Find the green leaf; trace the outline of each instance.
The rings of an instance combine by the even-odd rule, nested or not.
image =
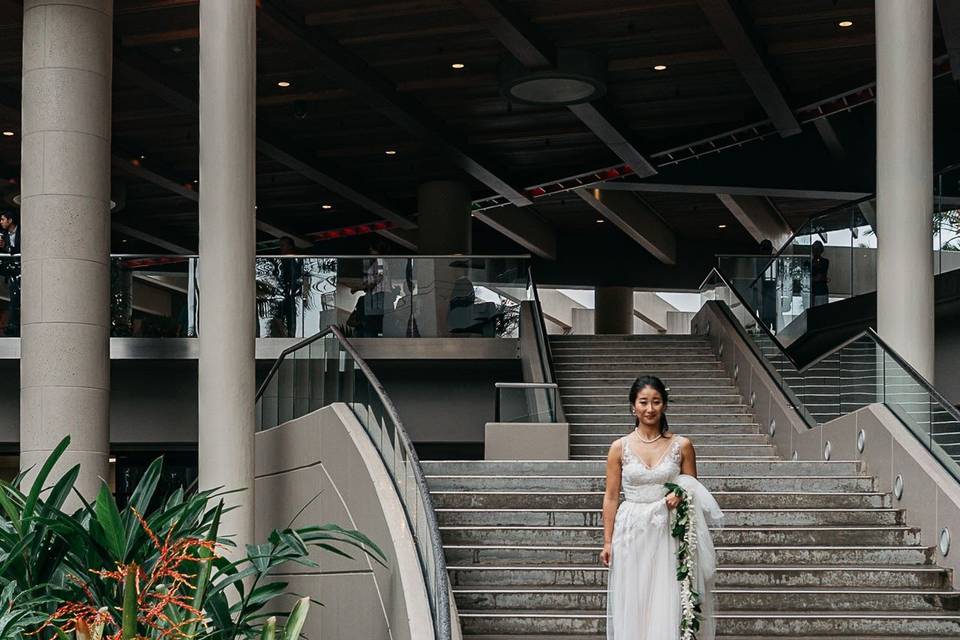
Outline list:
[[[310,601],[309,597],[303,597],[297,602],[288,618],[284,627],[283,640],[297,640],[304,625],[307,615],[309,611]]]
[[[106,484],[102,483],[100,491],[97,496],[95,506],[97,521],[103,531],[107,548],[116,562],[124,562],[125,540],[125,532],[115,500]]]
[[[70,435],[63,438],[47,458],[42,466],[35,479],[25,503],[22,515],[22,521],[29,521],[33,516],[41,492],[48,477],[56,463],[70,444]]]
[[[130,497],[127,509],[123,515],[126,522],[126,537],[127,545],[124,551],[124,557],[128,557],[132,550],[130,547],[133,543],[136,534],[141,525],[133,513],[134,510],[142,516],[146,517],[149,506],[158,485],[163,465],[163,457],[157,457],[147,468]]]
[[[127,567],[127,573],[125,577],[123,589],[122,625],[121,640],[133,640],[137,635],[137,594],[136,589],[138,568],[136,564],[132,564]]]
[[[23,535],[22,527],[19,515],[19,512],[7,494],[8,486],[7,482],[0,481],[0,505],[19,535]]]
[[[260,640],[274,640],[275,636],[277,617],[272,616],[267,619],[262,628]]]

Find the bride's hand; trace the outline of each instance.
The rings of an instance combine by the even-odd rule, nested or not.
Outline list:
[[[603,565],[609,567],[611,559],[612,553],[612,545],[609,543],[605,543],[600,553],[600,560]]]
[[[673,493],[669,493],[665,500],[668,509],[674,509],[678,506],[681,501],[680,497]]]

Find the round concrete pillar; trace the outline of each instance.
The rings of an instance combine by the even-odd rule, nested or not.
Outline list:
[[[252,1],[200,0],[200,156],[199,347],[198,384],[199,462],[199,483],[202,490],[217,487],[245,490],[228,498],[236,508],[225,516],[221,531],[231,535],[240,548],[254,540],[254,508],[255,292],[255,19],[256,3]]]
[[[21,226],[22,232],[22,294],[20,432],[21,468],[37,467],[64,436],[70,435],[73,443],[59,464],[61,470],[81,464],[76,488],[89,499],[99,490],[100,478],[108,478],[110,375],[109,345],[110,323],[109,289],[111,100],[113,0],[86,0],[60,4],[42,0],[25,0],[23,7],[22,156]]]
[[[933,0],[876,0],[877,109],[877,196],[878,246],[877,275],[878,333],[923,376],[932,381],[934,372],[934,293],[932,236],[933,188],[932,163],[932,32]]]
[[[472,250],[472,236],[471,195],[466,184],[456,181],[432,181],[419,185],[418,197],[419,253],[426,255],[470,254]]]
[[[595,288],[595,310],[594,331],[596,335],[608,334],[621,335],[633,333],[633,291],[630,287],[608,286]]]

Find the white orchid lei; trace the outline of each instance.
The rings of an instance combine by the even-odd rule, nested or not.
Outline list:
[[[679,485],[667,482],[664,487],[681,499],[676,509],[671,529],[671,535],[678,540],[677,557],[678,562],[677,579],[680,584],[680,593],[681,615],[680,626],[681,640],[696,640],[696,635],[699,630],[702,616],[701,607],[701,597],[697,590],[695,579],[694,558],[696,554],[697,538],[693,513],[693,497]]]

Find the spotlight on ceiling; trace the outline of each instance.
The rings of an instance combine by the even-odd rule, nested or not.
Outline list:
[[[291,83],[288,81],[279,81],[278,83],[277,81],[277,86],[283,88],[287,88],[291,86]]]
[[[450,67],[456,70],[461,70],[465,68],[465,64],[463,63],[453,63]]]
[[[387,149],[389,150],[385,150],[385,154],[391,156],[396,155],[397,153],[397,151],[392,149]]]
[[[838,22],[838,26],[841,28],[849,28],[853,26],[854,25],[853,21],[849,20],[843,20]]]
[[[653,66],[653,70],[659,72],[661,72],[667,70],[667,66],[663,64],[658,64]]]
[[[718,229],[726,229],[727,227],[727,225],[725,224],[719,224],[718,227]]]
[[[558,49],[556,68],[532,71],[527,69],[512,57],[501,58],[499,69],[501,93],[512,101],[536,105],[572,105],[597,100],[606,94],[606,60],[602,57],[588,52],[568,49]]]
[[[323,204],[322,203],[321,208],[325,210],[329,210],[333,208],[333,205],[331,204]]]
[[[4,137],[11,137],[15,136],[15,131],[5,130],[1,132]]]
[[[601,224],[605,222],[606,221],[602,218],[597,218],[595,222],[599,224]]]

